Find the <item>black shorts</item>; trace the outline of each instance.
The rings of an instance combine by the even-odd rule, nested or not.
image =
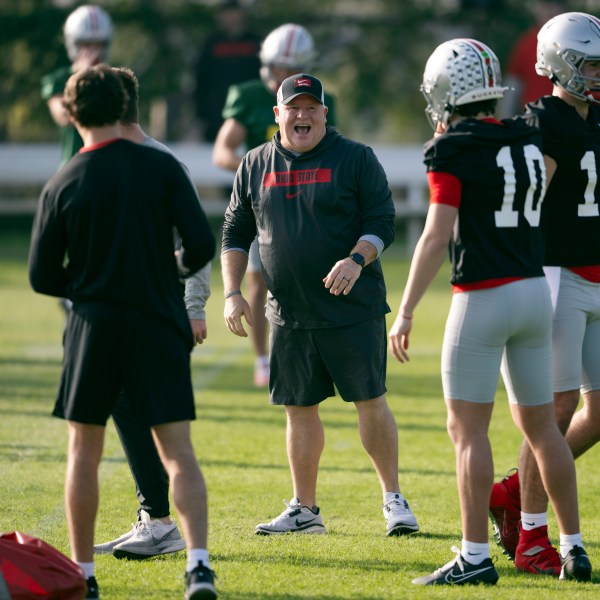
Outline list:
[[[385,316],[342,327],[322,329],[291,329],[271,324],[270,329],[270,403],[280,405],[312,406],[335,394],[334,384],[344,401],[351,402],[373,399],[386,393],[385,383],[387,354],[387,341]]]
[[[75,307],[70,313],[64,337],[64,361],[60,387],[53,415],[65,419],[88,424],[105,425],[122,389],[126,394],[133,413],[146,425],[151,426],[169,422],[195,419],[194,398],[190,372],[191,334],[189,341],[172,325],[157,319],[151,319],[133,309],[86,303]]]

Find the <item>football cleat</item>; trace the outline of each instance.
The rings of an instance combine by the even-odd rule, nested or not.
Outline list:
[[[559,578],[562,580],[573,580],[581,582],[587,582],[591,581],[592,567],[587,554],[581,546],[574,546],[569,552],[565,558],[561,557],[562,567]]]
[[[414,579],[412,583],[418,585],[455,585],[476,584],[495,585],[498,580],[498,574],[491,559],[487,558],[480,564],[474,565],[466,561],[461,555],[460,551],[457,547],[453,546],[451,550],[457,554],[455,558],[442,567],[438,569],[431,574]]]
[[[495,541],[502,549],[504,554],[508,556],[511,560],[515,559],[516,551],[520,535],[520,519],[521,515],[520,492],[518,476],[518,471],[514,468],[503,480],[494,484],[490,495],[489,514],[492,524]]]
[[[561,562],[559,554],[555,547],[553,547],[548,537],[547,526],[541,526],[529,531],[522,531],[519,543],[516,550],[515,563],[516,569],[534,574],[542,575],[559,576],[561,569]]]

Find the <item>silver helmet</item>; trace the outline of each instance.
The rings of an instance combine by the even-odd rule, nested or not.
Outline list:
[[[316,53],[312,36],[304,27],[296,24],[284,24],[270,32],[263,41],[259,55],[261,63],[261,78],[267,83],[272,77],[270,70],[274,67],[281,67],[294,72],[306,72],[310,70],[316,57]]]
[[[576,98],[593,103],[600,103],[600,78],[587,78],[582,75],[581,69],[585,61],[600,61],[600,19],[588,14],[575,12],[561,14],[551,19],[539,30],[538,37],[536,70],[538,74],[548,77],[551,81]]]
[[[110,16],[101,7],[90,4],[81,6],[72,12],[68,17],[64,26],[64,31],[65,43],[69,59],[73,62],[77,59],[79,52],[81,43],[91,42],[105,44],[105,51],[103,52],[102,61],[106,61],[109,46],[112,40],[113,32],[113,26]]]
[[[501,73],[498,59],[492,50],[486,45],[474,39],[460,38],[445,42],[436,48],[428,60],[424,71],[423,82],[420,88],[427,102],[426,114],[434,130],[439,123],[446,126],[450,117],[455,113],[456,107],[470,103],[502,98],[506,88],[501,85]]]

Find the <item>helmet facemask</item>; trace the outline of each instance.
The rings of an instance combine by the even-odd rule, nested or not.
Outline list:
[[[553,83],[561,88],[570,95],[585,102],[600,104],[600,78],[585,76],[582,71],[586,62],[600,62],[600,19],[584,13],[564,13],[548,21],[540,30],[538,37],[536,72],[540,75],[548,77]]]

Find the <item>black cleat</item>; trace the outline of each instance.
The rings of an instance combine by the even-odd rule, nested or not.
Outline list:
[[[419,585],[454,585],[479,584],[494,585],[498,580],[498,574],[491,559],[487,558],[480,565],[474,565],[467,562],[461,555],[459,550],[453,546],[452,549],[458,555],[451,561],[431,574],[414,579],[411,583]]]
[[[94,576],[92,576],[86,579],[87,592],[84,600],[95,600],[99,599],[99,588],[96,580]]]
[[[214,600],[218,597],[214,584],[215,573],[210,568],[206,567],[203,563],[199,562],[197,566],[190,572],[186,573],[186,585],[185,600]]]
[[[569,552],[565,558],[561,557],[562,568],[560,574],[559,579],[564,580],[573,580],[581,582],[591,582],[592,567],[588,556],[584,549],[580,546],[574,546]]]

